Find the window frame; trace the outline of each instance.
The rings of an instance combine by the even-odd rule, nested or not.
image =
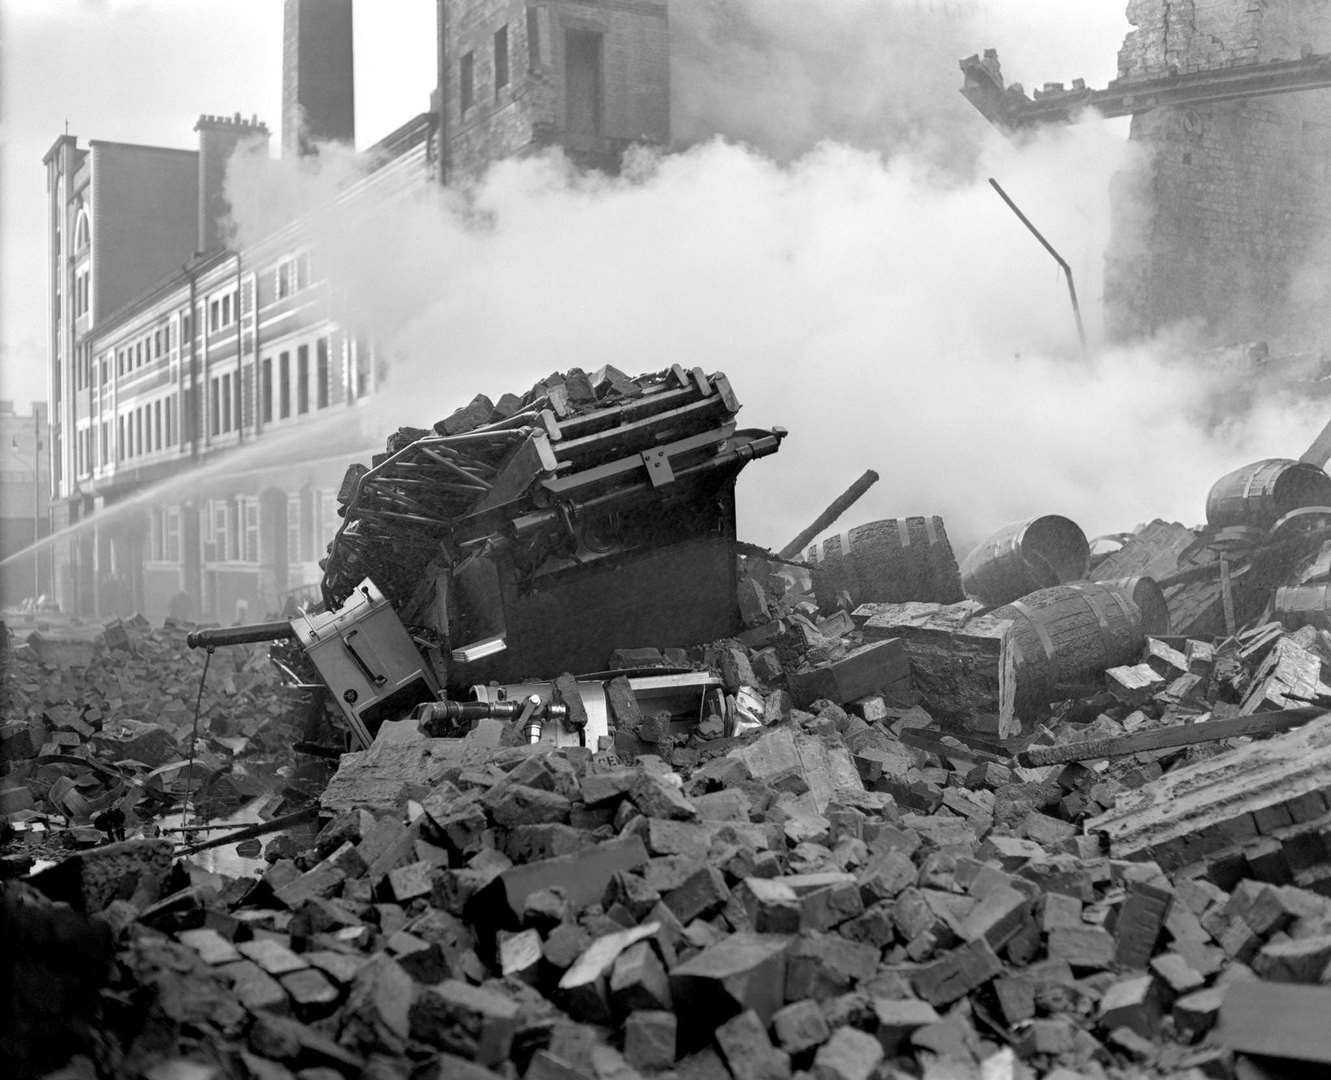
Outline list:
[[[506,23],[493,34],[494,90],[494,98],[497,103],[501,97],[501,91],[509,86],[511,77],[510,52],[508,24]]]
[[[465,117],[466,113],[476,104],[475,56],[473,50],[468,50],[461,58],[459,66],[459,105],[461,115]]]

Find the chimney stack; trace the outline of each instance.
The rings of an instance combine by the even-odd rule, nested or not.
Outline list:
[[[285,0],[284,17],[282,130],[284,157],[301,156],[314,152],[316,142],[331,141],[355,144],[352,0]]]
[[[224,185],[227,165],[232,155],[241,144],[259,144],[266,155],[269,133],[267,127],[255,117],[245,121],[238,112],[231,117],[204,114],[199,117],[194,129],[199,134],[197,246],[198,252],[210,252],[224,245],[221,223],[230,208],[225,197]]]

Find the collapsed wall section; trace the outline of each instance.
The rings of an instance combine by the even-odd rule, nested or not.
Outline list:
[[[1146,152],[1138,171],[1114,180],[1115,229],[1106,267],[1106,304],[1111,332],[1122,339],[1143,335],[1182,319],[1200,318],[1208,338],[1230,340],[1315,332],[1316,289],[1309,289],[1305,276],[1331,238],[1331,92],[1324,89],[1184,107],[1157,108],[1133,115],[1130,138]],[[1119,53],[1119,82],[1297,58],[1303,54],[1331,52],[1331,6],[1311,0],[1263,3],[1252,0],[1130,0],[1126,15],[1134,27]]]

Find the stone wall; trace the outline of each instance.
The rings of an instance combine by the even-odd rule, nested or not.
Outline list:
[[[607,164],[630,142],[669,143],[669,35],[666,4],[655,0],[556,0],[532,5],[519,0],[444,0],[444,44],[440,82],[445,88],[448,171],[453,180],[477,175],[496,160],[555,144],[564,146],[571,154]],[[593,135],[571,133],[567,130],[565,92],[565,43],[567,31],[587,31],[601,35],[600,129]],[[496,85],[495,33],[506,27],[509,63],[507,84]],[[462,106],[463,63],[470,56],[473,101],[465,110]]]
[[[1133,117],[1130,137],[1146,152],[1136,173],[1115,178],[1114,235],[1106,270],[1106,303],[1110,332],[1121,339],[1144,335],[1180,320],[1199,320],[1208,339],[1226,341],[1299,333],[1317,305],[1293,286],[1301,273],[1325,249],[1331,229],[1331,89],[1184,108],[1155,109]],[[1322,0],[1130,0],[1126,14],[1134,26],[1119,54],[1119,80],[1140,79],[1331,52],[1331,5]]]

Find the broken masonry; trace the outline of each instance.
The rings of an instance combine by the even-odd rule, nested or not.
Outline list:
[[[344,487],[345,517],[326,564],[324,609],[284,619],[283,667],[326,684],[324,709],[274,684],[255,649],[222,652],[194,756],[220,794],[239,796],[249,775],[284,786],[267,821],[316,820],[263,835],[258,873],[229,876],[179,857],[212,841],[150,832],[190,786],[187,695],[201,662],[181,646],[189,628],[118,624],[86,647],[37,638],[8,651],[3,789],[11,875],[40,855],[64,857],[4,890],[24,927],[77,946],[60,961],[24,954],[24,976],[80,1018],[57,1049],[108,1075],[222,1075],[223,1060],[249,1075],[383,1075],[556,1078],[623,1076],[855,1078],[905,1071],[1027,1068],[1039,1074],[1231,1075],[1256,1060],[1331,1063],[1324,1017],[1331,980],[1331,641],[1331,477],[1294,460],[1261,461],[1217,482],[1199,530],[1157,521],[1105,544],[1053,514],[1005,527],[958,564],[938,518],[903,518],[857,526],[794,562],[735,541],[733,449],[780,440],[771,431],[733,440],[734,397],[718,377],[679,370],[633,379],[609,371],[548,379],[523,398],[477,399],[431,431],[406,430]],[[107,796],[126,810],[126,839],[109,843],[92,822]],[[52,1015],[23,1013],[33,1046],[51,1049]],[[683,628],[665,615],[686,591],[705,614]],[[148,689],[179,680],[159,713]],[[680,576],[699,557],[710,575]]]

